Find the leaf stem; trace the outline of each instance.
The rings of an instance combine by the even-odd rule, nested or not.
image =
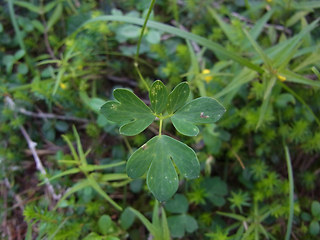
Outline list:
[[[137,72],[141,81],[142,81],[145,86],[148,92],[150,90],[149,86],[143,77],[139,69],[138,65],[139,64],[135,61],[134,65]]]
[[[159,136],[161,136],[162,128],[163,119],[160,119],[159,132]]]
[[[135,58],[134,65],[139,76],[141,81],[142,81],[148,91],[150,89],[147,83],[143,77],[139,69],[138,61],[140,48],[143,35],[144,32],[148,21],[153,8],[155,3],[155,0],[152,0],[146,17],[142,27],[138,42],[137,47],[136,55]]]
[[[142,28],[138,42],[136,55],[136,59],[137,59],[139,55],[140,48],[141,42],[145,28],[153,8],[154,4],[155,4],[155,0],[152,0],[150,6],[146,17]],[[137,62],[136,60],[134,61]]]
[[[153,114],[160,120],[164,120],[173,116],[175,114],[173,113],[171,114],[167,114],[169,115],[162,116],[162,114],[160,115]]]

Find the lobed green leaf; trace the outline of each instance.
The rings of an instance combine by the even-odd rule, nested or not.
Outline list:
[[[121,126],[120,129],[120,133],[124,135],[131,136],[136,135],[140,133],[148,127],[153,121],[155,117],[149,107],[143,102],[133,93],[127,89],[114,89],[114,96],[116,100],[107,101],[101,108],[101,113],[110,121],[117,123]]]
[[[200,166],[195,152],[185,144],[165,135],[161,135],[153,138],[133,153],[129,159],[126,167],[128,176],[132,178],[139,178],[147,172],[147,184],[150,190],[159,201],[166,201],[177,191],[179,182],[177,173],[174,166],[176,165],[181,175],[190,179],[197,178],[200,172]]]
[[[160,80],[156,80],[152,85],[149,92],[149,96],[151,105],[151,109],[153,110],[155,114],[161,114],[165,109],[167,103],[168,97],[168,92],[166,87]]]
[[[194,124],[213,123],[219,120],[226,111],[224,107],[216,100],[212,98],[206,97],[200,97],[190,102],[185,105],[174,114],[171,118],[171,120],[175,128],[182,134],[189,136],[196,136],[199,132],[198,127]]]
[[[188,84],[185,82],[181,82],[183,83],[178,84],[174,89],[169,95],[168,97],[167,106],[166,106],[168,114],[171,114],[175,112],[175,111],[183,106],[187,100],[190,93],[190,89]]]

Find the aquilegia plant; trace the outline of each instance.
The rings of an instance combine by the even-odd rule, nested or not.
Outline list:
[[[147,183],[148,187],[158,201],[167,201],[178,189],[179,180],[176,167],[182,177],[189,179],[198,178],[200,171],[200,166],[195,151],[185,144],[166,135],[161,135],[163,120],[169,117],[177,131],[186,136],[195,136],[200,132],[196,124],[213,123],[219,120],[225,112],[225,108],[215,99],[207,97],[201,97],[186,103],[190,92],[189,86],[185,81],[176,86],[173,91],[169,94],[165,85],[160,80],[156,80],[152,85],[149,91],[149,95],[151,106],[149,107],[130,90],[120,88],[113,91],[115,100],[107,101],[101,108],[101,112],[107,119],[120,125],[120,133],[124,135],[131,136],[137,135],[147,128],[154,120],[159,119],[159,134],[144,144],[132,154],[127,163],[126,170],[129,177],[134,178],[138,178],[142,176],[147,172]]]

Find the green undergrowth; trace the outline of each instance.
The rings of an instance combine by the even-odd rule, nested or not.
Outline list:
[[[258,1],[158,0],[82,1],[60,0],[47,1],[7,0],[0,7],[0,175],[1,179],[0,200],[1,238],[6,239],[102,239],[106,240],[127,239],[212,239],[216,240],[301,239],[318,239],[320,235],[319,175],[320,137],[320,63],[319,21],[320,5],[318,1]]]

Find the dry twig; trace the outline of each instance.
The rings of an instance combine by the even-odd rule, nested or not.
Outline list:
[[[36,168],[40,171],[43,176],[45,180],[47,189],[51,195],[54,200],[59,200],[61,196],[60,194],[57,195],[54,190],[47,177],[46,176],[46,170],[45,170],[39,157],[35,148],[37,144],[36,142],[33,142],[27,132],[23,126],[20,126],[20,130],[24,137],[27,142],[29,148],[32,153],[34,159],[36,164]],[[7,96],[5,97],[5,101],[12,110],[15,110],[15,104],[11,98]]]
[[[23,108],[19,108],[21,109],[18,109],[19,113],[23,114],[27,116],[35,117],[36,118],[53,119],[58,119],[68,121],[76,121],[85,123],[90,122],[88,121],[90,120],[81,118],[65,116],[48,113],[44,113],[40,112],[41,113],[35,113],[27,110]]]

